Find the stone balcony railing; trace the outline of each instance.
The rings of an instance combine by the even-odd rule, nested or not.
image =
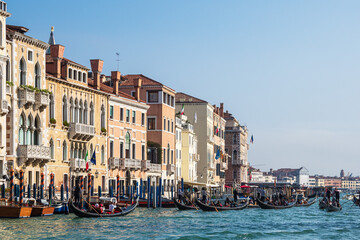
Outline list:
[[[120,159],[118,158],[110,157],[109,160],[109,168],[113,170],[114,169],[118,168],[119,170],[120,166]]]
[[[167,164],[166,168],[168,176],[169,175],[171,175],[175,173],[175,165],[173,164]]]
[[[160,173],[162,172],[161,165],[162,164],[150,163],[150,167],[149,171],[155,173]]]
[[[2,100],[0,101],[1,109],[0,107],[1,111],[1,115],[4,115],[8,113],[8,104],[7,100]]]
[[[232,161],[232,165],[246,165],[246,160],[244,159],[233,159]]]
[[[86,171],[86,163],[84,159],[76,158],[70,158],[70,165],[73,171]],[[89,170],[91,170],[91,164],[92,166],[91,162],[88,162]]]
[[[142,160],[141,163],[141,167],[142,171],[146,171],[150,170],[150,166],[151,164],[150,160]]]
[[[83,141],[88,141],[94,137],[95,133],[95,127],[90,125],[78,123],[70,123],[69,128],[69,138],[71,139]]]
[[[40,92],[36,92],[35,95],[35,107],[36,109],[40,109],[41,112],[43,110],[49,105],[50,101],[50,97],[48,93]]]
[[[22,105],[30,105],[35,103],[35,91],[33,90],[25,89],[20,87],[19,90],[19,100]]]
[[[127,159],[120,159],[120,168],[125,170],[126,169],[141,169],[141,160],[133,159],[125,158]]]
[[[26,162],[28,164],[32,163],[34,165],[47,163],[50,159],[51,158],[50,147],[35,145],[20,145],[19,144],[17,153],[20,160],[19,166]]]

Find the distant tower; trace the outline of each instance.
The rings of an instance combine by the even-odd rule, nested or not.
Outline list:
[[[50,45],[55,45],[54,29],[53,25],[51,28],[51,31],[48,43]],[[49,47],[46,52],[46,54],[50,54],[50,47]]]
[[[343,178],[345,176],[343,168],[340,172],[340,177]]]

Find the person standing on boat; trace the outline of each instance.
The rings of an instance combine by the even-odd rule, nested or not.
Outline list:
[[[340,201],[339,203],[340,199],[340,193],[338,189],[336,187],[335,189],[335,197],[337,206],[340,207]]]
[[[326,189],[326,198],[328,203],[330,203],[331,193],[329,189]]]
[[[77,183],[74,190],[75,203],[78,204],[80,203],[81,190],[79,184]]]
[[[234,188],[233,193],[233,194],[234,203],[237,203],[237,200],[238,192],[236,188]]]
[[[206,189],[207,188],[203,187],[201,192],[202,198],[202,202],[206,203],[207,196]]]

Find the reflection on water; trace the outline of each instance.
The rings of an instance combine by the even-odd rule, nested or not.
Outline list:
[[[325,239],[346,239],[357,238],[360,234],[359,226],[360,222],[359,216],[360,208],[344,202],[344,208],[342,212],[329,213],[319,210],[316,204],[308,208],[296,208],[281,210],[246,209],[242,211],[215,212],[189,211],[179,211],[175,209],[143,209],[139,208],[133,213],[125,217],[115,218],[101,218],[91,219],[79,218],[72,214],[68,215],[58,215],[46,217],[23,219],[0,219],[0,233],[1,239],[117,239],[144,239],[148,238],[165,239],[192,239],[196,238],[207,239],[219,238],[224,239],[259,239],[263,238],[270,239],[281,239],[285,238],[300,239],[320,238]]]

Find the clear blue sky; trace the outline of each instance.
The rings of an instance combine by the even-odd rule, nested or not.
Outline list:
[[[55,26],[56,43],[66,45],[65,56],[89,67],[90,58],[100,58],[104,60],[104,73],[116,70],[116,52],[120,52],[120,70],[123,74],[141,73],[153,78],[179,91],[183,91],[216,104],[224,102],[226,108],[248,127],[255,140],[249,151],[249,162],[262,169],[306,166],[312,174],[339,175],[340,169],[359,175],[360,145],[360,80],[360,1],[239,1],[186,0],[182,1],[115,0],[97,1],[90,0],[64,1],[36,0],[8,0],[8,11],[14,15],[7,20],[9,24],[22,25],[30,28],[29,35],[47,42],[51,26]]]

